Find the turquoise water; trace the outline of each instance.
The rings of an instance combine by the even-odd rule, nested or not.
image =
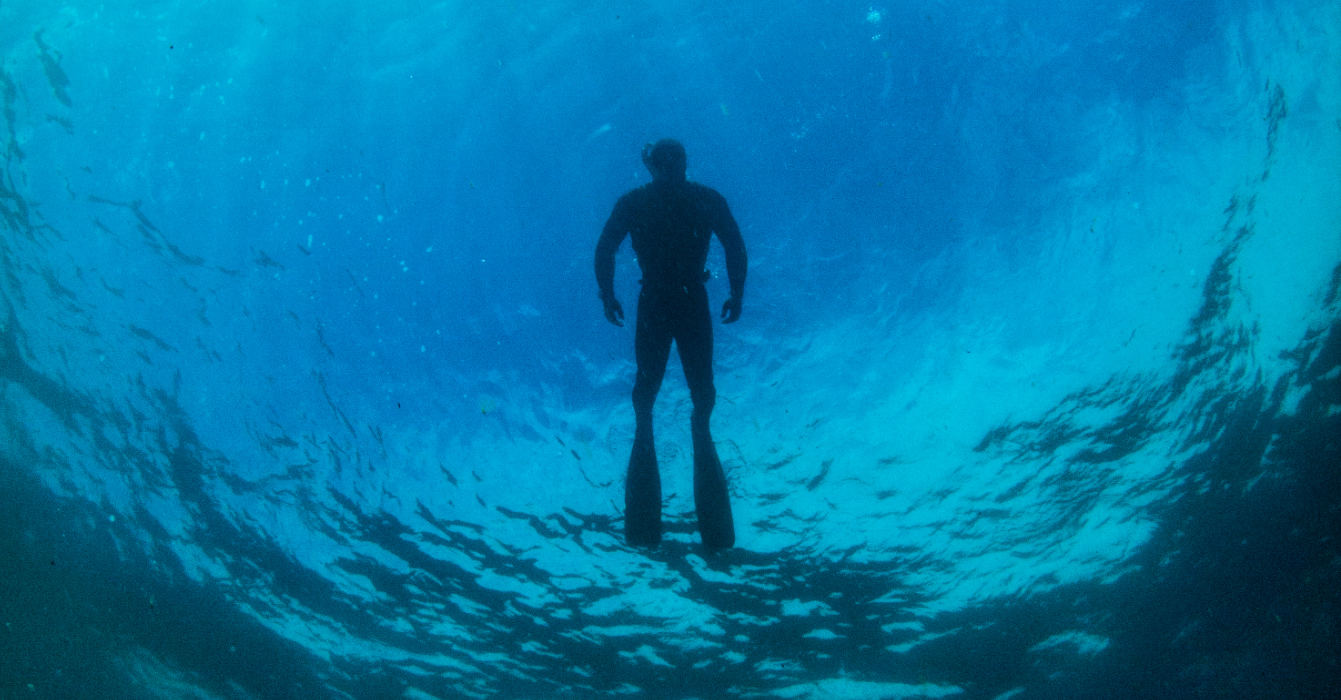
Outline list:
[[[789,698],[1321,696],[1338,691],[1341,477],[1341,7],[1312,0],[1048,3],[462,3],[44,3],[0,3],[0,680],[0,697],[782,697]],[[718,400],[713,429],[731,483],[738,547],[722,554],[701,550],[692,515],[688,394],[674,359],[656,409],[668,539],[654,551],[623,545],[623,471],[632,437],[632,332],[605,323],[591,268],[596,237],[618,194],[647,181],[638,150],[662,136],[686,143],[690,176],[724,193],[751,252],[743,318],[715,329]],[[627,245],[616,262],[616,292],[631,312],[639,275]],[[718,305],[728,292],[720,249],[713,248],[709,294]]]

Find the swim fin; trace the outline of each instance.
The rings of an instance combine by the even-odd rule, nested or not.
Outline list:
[[[650,437],[637,436],[630,456],[626,480],[625,505],[625,534],[627,544],[638,546],[649,546],[659,544],[661,539],[661,486],[654,444]]]
[[[734,544],[734,526],[726,478],[713,442],[706,430],[695,430],[694,435],[694,489],[695,505],[701,538],[704,545],[712,549],[732,548]]]

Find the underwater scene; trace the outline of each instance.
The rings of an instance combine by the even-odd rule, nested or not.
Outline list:
[[[0,1],[0,698],[1309,698],[1341,695],[1341,3],[1326,0],[741,2],[671,1],[100,2]],[[663,381],[639,428],[632,398],[655,310],[660,225],[690,214],[640,220],[625,206],[674,171],[717,193],[710,225],[683,225],[708,252],[673,268],[691,313],[712,313],[707,335],[677,335]],[[659,511],[656,537],[640,540],[635,525]],[[679,161],[650,145],[679,142]]]

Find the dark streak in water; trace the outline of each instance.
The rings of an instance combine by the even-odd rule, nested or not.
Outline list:
[[[366,296],[361,288],[357,279],[351,271],[346,268],[345,270],[346,274],[349,278],[354,287],[355,291],[359,293],[360,297],[366,298]]]
[[[0,70],[0,97],[3,101],[3,105],[0,109],[0,114],[4,119],[8,134],[5,150],[5,157],[21,161],[24,155],[19,145],[15,129],[16,117],[14,104],[17,99],[17,90],[15,85],[6,73]]]
[[[145,215],[141,208],[141,202],[137,200],[126,203],[100,197],[96,195],[89,195],[87,199],[92,203],[109,205],[118,207],[128,210],[138,221],[139,229],[147,244],[155,250],[161,252],[165,251],[178,261],[184,264],[194,266],[202,266],[205,262],[202,257],[190,255],[167,239],[160,229]]]
[[[319,321],[316,326],[316,333],[319,344],[327,353],[331,357],[335,357],[335,353],[326,340],[324,334],[324,327]]]
[[[579,465],[579,472],[587,483],[595,488],[602,489],[608,487],[613,483],[612,481],[598,482],[592,479],[581,465]]]
[[[177,352],[177,349],[148,330],[134,325],[127,325],[128,329],[135,335],[143,339],[151,341],[162,350],[170,352]]]
[[[324,397],[329,406],[335,414],[342,422],[353,437],[357,438],[357,432],[352,423],[343,412],[335,403],[329,393],[324,375],[320,372],[315,372],[318,383]]]
[[[822,463],[820,473],[807,482],[806,486],[807,490],[812,491],[821,483],[828,474],[834,459],[828,459]]]
[[[71,430],[76,430],[74,418],[76,414],[93,415],[94,411],[87,399],[74,393],[57,382],[33,369],[24,359],[19,344],[21,331],[14,313],[10,310],[7,320],[0,327],[0,378],[25,388],[31,396],[44,405]]]
[[[70,135],[74,135],[74,128],[73,123],[71,120],[50,114],[46,115],[47,120],[60,126]]]
[[[265,268],[276,268],[280,270],[286,270],[285,266],[272,258],[264,251],[258,250],[253,260],[258,267]]]
[[[67,91],[70,84],[68,77],[59,66],[60,54],[52,50],[42,39],[42,33],[40,29],[34,35],[34,39],[40,51],[39,58],[54,96],[67,107],[72,107],[72,102]]]
[[[77,301],[77,295],[71,290],[63,285],[56,277],[55,273],[49,269],[43,269],[41,273],[50,290],[54,295],[65,298],[73,302]]]

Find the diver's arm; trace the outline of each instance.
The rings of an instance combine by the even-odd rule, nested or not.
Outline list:
[[[747,270],[747,252],[740,230],[724,199],[720,200],[720,208],[714,230],[724,250],[731,296],[724,305],[722,313],[723,321],[727,323],[735,322],[740,315]]]
[[[628,235],[628,228],[623,222],[624,201],[620,200],[605,225],[597,243],[595,257],[595,273],[599,291],[599,296],[603,303],[605,315],[612,324],[623,326],[623,309],[615,297],[613,287],[615,255],[623,240]]]

